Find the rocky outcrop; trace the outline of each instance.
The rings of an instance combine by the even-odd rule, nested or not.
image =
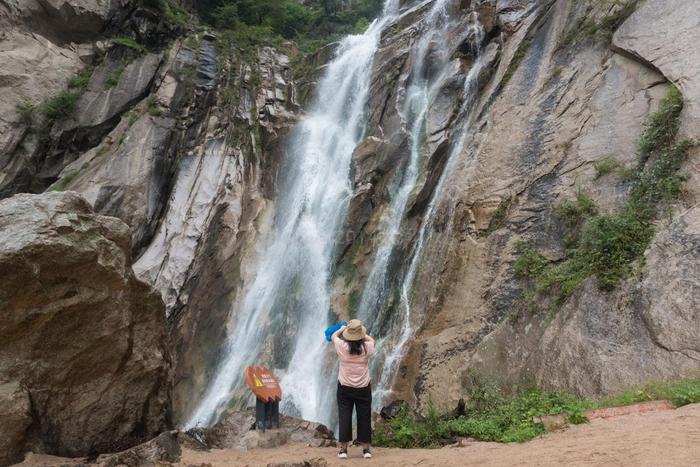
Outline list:
[[[202,430],[204,439],[210,448],[223,449],[238,449],[267,448],[279,446],[289,441],[315,447],[327,447],[336,445],[334,433],[322,424],[284,415],[280,416],[280,429],[269,429],[264,432],[254,430],[255,420],[254,408],[246,410],[227,414],[215,425],[207,429]]]
[[[593,280],[588,280],[582,289],[552,318],[544,315],[525,320],[516,320],[514,324],[501,327],[481,342],[472,360],[472,366],[491,379],[508,384],[530,381],[551,389],[570,388],[585,396],[611,393],[630,386],[640,385],[651,379],[682,378],[700,367],[700,343],[697,338],[700,328],[700,275],[697,266],[700,256],[700,208],[695,207],[682,215],[658,235],[646,253],[644,278],[638,282],[634,280],[612,293],[601,293]]]
[[[171,365],[162,301],[150,287],[136,279],[131,269],[131,251],[128,227],[118,219],[96,215],[84,199],[72,191],[39,195],[17,195],[0,202],[0,269],[5,279],[0,287],[3,316],[0,322],[0,419],[0,438],[4,444],[0,464],[16,461],[23,450],[63,455],[82,455],[122,449],[151,438],[170,424]]]
[[[153,86],[167,43],[183,32],[181,24],[173,24],[173,3],[122,2],[107,0],[32,0],[25,2],[9,0],[0,3],[0,24],[5,25],[0,41],[0,59],[9,65],[0,80],[1,114],[0,121],[0,198],[19,192],[40,192],[56,180],[63,169],[86,151],[96,147],[119,122],[122,115],[145,96]],[[159,10],[168,5],[170,15]],[[180,15],[187,15],[183,10],[177,10]]]
[[[465,375],[472,369],[509,384],[532,384],[594,396],[649,379],[679,377],[699,367],[695,347],[677,343],[675,347],[653,337],[659,321],[682,337],[697,304],[683,293],[673,302],[652,285],[661,272],[647,260],[642,284],[634,281],[614,293],[603,293],[590,281],[555,314],[527,312],[522,281],[513,276],[516,242],[526,240],[555,262],[564,256],[563,229],[553,210],[578,192],[587,193],[603,212],[612,212],[625,201],[629,187],[614,173],[601,176],[596,168],[600,162],[611,159],[622,168],[635,166],[637,143],[647,120],[669,88],[667,79],[675,80],[670,64],[683,68],[693,61],[693,47],[679,47],[664,55],[666,72],[631,50],[643,50],[637,38],[644,36],[649,45],[667,36],[661,31],[645,36],[647,28],[674,28],[664,21],[636,22],[659,6],[647,1],[615,33],[612,51],[607,42],[613,31],[581,30],[583,24],[603,25],[619,10],[607,9],[594,2],[553,1],[549,2],[514,2],[509,6],[499,4],[499,17],[505,33],[501,60],[477,104],[478,117],[465,136],[463,148],[445,182],[447,188],[434,212],[429,249],[425,252],[413,287],[412,314],[424,317],[414,344],[406,358],[395,390],[404,398],[425,402],[430,394],[434,402],[453,403],[464,393]],[[666,233],[680,229],[674,225],[668,231],[661,227],[657,242],[672,237],[687,245],[688,236]],[[697,189],[692,163],[685,166],[690,194]],[[668,275],[697,284],[697,280],[680,267]],[[692,121],[692,104],[682,115],[682,129]],[[647,259],[655,257],[661,249],[655,243],[647,253]],[[696,259],[686,251],[678,261],[689,264]],[[679,12],[690,2],[675,2]],[[646,287],[657,291],[648,296],[641,292]],[[647,300],[653,295],[659,302],[658,308]],[[684,201],[686,207],[694,205],[692,195]],[[683,212],[683,204],[673,211]]]

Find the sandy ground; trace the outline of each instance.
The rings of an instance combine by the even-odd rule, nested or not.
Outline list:
[[[465,447],[428,450],[422,449],[405,450],[374,448],[372,460],[361,459],[361,448],[351,448],[347,460],[336,459],[336,448],[312,448],[294,444],[272,449],[260,449],[244,452],[232,450],[213,450],[209,452],[184,451],[181,466],[206,463],[216,466],[256,467],[281,462],[299,462],[315,458],[324,458],[330,466],[355,466],[373,464],[383,467],[397,466],[631,466],[675,467],[680,466],[700,467],[700,403],[673,410],[595,420],[587,424],[572,427],[523,444],[505,444],[477,442],[468,443]]]

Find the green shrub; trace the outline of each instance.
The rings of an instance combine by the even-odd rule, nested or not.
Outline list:
[[[540,253],[524,242],[519,242],[516,246],[516,250],[519,254],[518,258],[515,261],[513,267],[515,275],[522,278],[530,277],[533,278],[539,277],[549,265],[549,261]]]
[[[700,402],[700,378],[688,378],[675,381],[650,381],[639,387],[631,388],[618,394],[613,397],[603,399],[595,403],[595,407],[623,406],[637,403],[658,400],[670,400],[677,407]]]
[[[35,111],[36,113],[36,105],[29,101],[21,101],[16,108],[18,114],[20,118],[20,122],[25,125],[31,126],[33,122]]]
[[[601,288],[609,290],[617,286],[627,276],[631,269],[631,263],[642,256],[654,234],[653,224],[631,213],[627,212],[620,214],[613,214],[596,216],[586,223],[582,233],[580,243],[574,254],[574,261],[581,267],[587,268],[590,273],[597,275]]]
[[[50,121],[52,122],[70,115],[74,113],[78,101],[82,95],[82,92],[67,89],[44,101],[40,106],[41,113]]]
[[[512,197],[507,197],[509,198],[502,199],[497,208],[493,212],[490,219],[489,226],[481,234],[486,236],[497,230],[502,227],[507,214],[509,208],[512,202]]]
[[[326,43],[342,35],[363,31],[381,11],[384,0],[354,0],[350,2],[340,2],[325,0],[310,0],[303,2],[295,0],[221,0],[211,2],[204,14],[207,21],[220,29],[234,30],[247,27],[267,27],[270,34],[300,41],[322,39]]]
[[[700,379],[698,380],[693,380],[683,381],[672,386],[671,391],[671,397],[670,399],[675,406],[678,407],[690,404],[700,403]]]
[[[51,191],[63,191],[68,184],[78,175],[79,171],[75,170],[69,172],[62,178],[52,187]]]
[[[638,0],[614,0],[615,4],[621,7],[597,21],[592,18],[585,16],[579,19],[569,32],[565,35],[558,47],[564,47],[591,40],[609,44],[614,33],[620,26],[636,9],[638,5]]]
[[[566,234],[564,238],[564,243],[569,246],[574,245],[578,242],[580,231],[586,220],[598,214],[598,209],[593,200],[583,192],[578,192],[575,201],[568,201],[563,204],[554,210],[555,216],[561,220],[566,230]]]
[[[471,437],[478,440],[504,442],[522,442],[530,440],[545,433],[545,427],[536,421],[541,416],[565,414],[568,423],[579,424],[588,422],[585,412],[589,409],[627,405],[640,402],[664,399],[671,400],[676,407],[700,402],[700,378],[663,382],[651,382],[613,397],[596,401],[581,398],[562,392],[548,392],[536,389],[523,390],[511,395],[506,394],[497,386],[476,380],[467,391],[466,414],[456,418],[445,410],[439,410],[430,401],[423,416],[412,413],[407,404],[402,407],[397,417],[377,423],[373,436],[373,443],[377,446],[407,448],[431,448],[450,443],[454,437]]]
[[[447,411],[439,410],[429,402],[425,416],[412,415],[407,405],[403,407],[399,415],[395,418],[378,424],[374,434],[374,445],[381,446],[406,448],[419,447],[437,447],[447,443],[454,437],[470,437],[485,441],[512,442],[523,442],[544,434],[545,430],[543,425],[535,421],[536,417],[566,413],[570,423],[583,423],[587,421],[583,411],[591,404],[564,393],[550,393],[533,389],[521,392],[515,396],[506,396],[493,385],[476,389],[470,396],[466,408],[466,415],[452,418]]]
[[[600,178],[613,172],[620,168],[620,163],[614,159],[609,157],[605,157],[594,162],[594,166],[596,170],[596,179]]]
[[[638,144],[638,153],[643,164],[652,155],[657,151],[672,145],[678,131],[680,124],[680,115],[683,108],[683,99],[682,95],[676,86],[671,85],[667,94],[660,104],[659,109],[651,115],[648,122],[645,130]]]

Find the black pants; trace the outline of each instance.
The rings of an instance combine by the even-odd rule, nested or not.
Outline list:
[[[361,388],[355,388],[342,385],[338,382],[337,395],[339,422],[339,441],[343,443],[352,441],[352,420],[353,406],[356,410],[357,422],[357,441],[361,443],[371,443],[371,414],[372,396],[371,385]]]

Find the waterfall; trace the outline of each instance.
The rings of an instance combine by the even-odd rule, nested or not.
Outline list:
[[[373,22],[364,34],[347,36],[340,42],[334,58],[327,66],[317,89],[315,101],[307,115],[296,125],[288,145],[274,223],[265,249],[257,263],[255,279],[243,292],[243,298],[231,314],[227,324],[228,336],[213,378],[200,403],[184,426],[209,425],[216,421],[242,382],[244,367],[260,362],[266,338],[289,327],[294,334],[295,347],[281,383],[284,396],[283,408],[307,419],[327,422],[331,420],[329,382],[332,369],[322,363],[327,348],[321,336],[328,323],[330,308],[329,275],[334,262],[335,246],[352,192],[350,166],[353,150],[363,136],[372,63],[382,29],[398,13],[398,1],[388,0],[381,18]]]
[[[445,80],[450,62],[450,46],[442,39],[452,25],[446,8],[448,1],[437,0],[426,18],[427,33],[420,40],[412,71],[411,83],[407,89],[403,121],[413,121],[410,133],[411,149],[410,160],[396,195],[392,200],[383,239],[376,256],[360,302],[360,317],[376,325],[385,318],[388,280],[387,272],[389,261],[394,250],[409,198],[416,185],[419,173],[421,153],[427,138],[425,125],[429,109]],[[441,198],[445,179],[463,146],[463,136],[469,121],[465,116],[473,104],[477,81],[483,65],[480,59],[480,45],[484,37],[483,28],[478,20],[477,12],[470,15],[469,24],[465,36],[470,42],[478,57],[465,78],[462,103],[458,113],[456,129],[452,136],[458,142],[451,147],[447,163],[440,177],[425,214],[407,271],[400,285],[399,313],[391,318],[390,331],[378,341],[382,361],[376,361],[373,370],[375,385],[374,408],[380,407],[391,390],[398,367],[404,355],[406,347],[414,333],[411,314],[410,295],[425,241],[430,234],[431,222],[437,202]],[[433,78],[426,78],[426,57],[430,44],[439,43],[443,48],[437,52],[438,72],[432,74]]]

